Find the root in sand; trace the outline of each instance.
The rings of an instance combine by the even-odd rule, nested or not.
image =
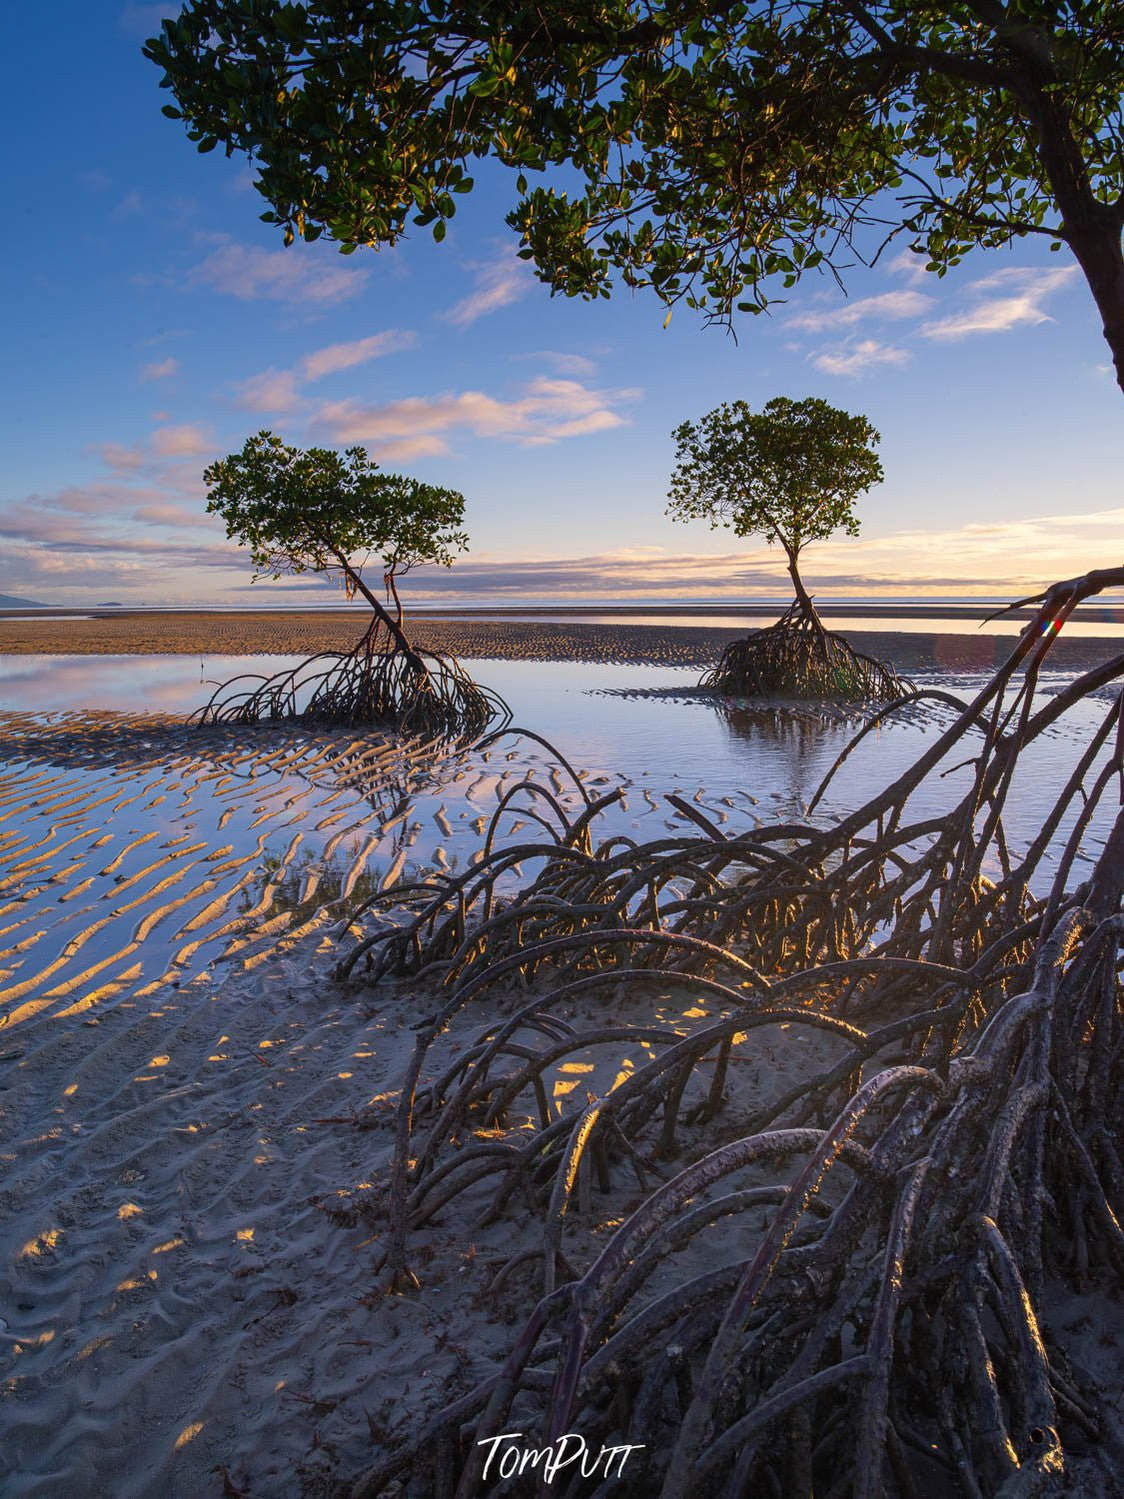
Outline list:
[[[540,1295],[502,1366],[358,1482],[353,1493],[474,1494],[488,1438],[516,1430],[535,1448],[578,1430],[591,1448],[628,1442],[639,1449],[618,1492],[760,1494],[1017,1496],[1055,1492],[1077,1462],[1080,1493],[1121,1493],[1124,1447],[1106,1396],[1047,1331],[1045,1314],[1058,1286],[1119,1297],[1124,1273],[1124,1030],[1119,958],[1124,939],[1124,810],[1119,810],[1089,876],[1075,878],[1092,817],[1124,799],[1124,730],[1119,692],[1028,848],[1009,848],[1002,823],[1019,757],[1066,712],[1124,677],[1124,654],[1089,671],[1037,707],[1034,687],[1054,636],[1079,601],[1124,582],[1124,569],[1109,569],[1051,588],[1009,659],[972,702],[910,691],[870,721],[930,696],[953,708],[953,720],[907,774],[834,826],[770,825],[729,837],[687,802],[700,833],[644,844],[593,837],[598,813],[620,793],[585,802],[576,819],[533,789],[549,838],[499,850],[490,840],[470,871],[412,891],[413,918],[358,940],[340,969],[441,974],[448,999],[421,1028],[398,1108],[387,1274],[398,1288],[411,1284],[410,1235],[459,1194],[488,1192],[484,1215],[532,1213],[542,1228],[530,1261]],[[764,1023],[834,1032],[840,1060],[750,1118],[730,1119],[725,1086],[736,1047]],[[543,1094],[547,1069],[625,1042],[638,1063],[615,1087],[559,1116]],[[628,1024],[617,1001],[636,986],[675,982],[718,1002],[705,1027]],[[580,1258],[562,1236],[624,1169],[646,1184],[638,1207]],[[972,767],[970,786],[946,816],[917,818],[910,797],[954,758]],[[469,1005],[484,1017],[479,1034],[442,1076],[421,1085],[432,1042]],[[730,1260],[699,1272],[699,1256],[721,1224],[730,1230]],[[603,995],[604,1015],[576,1026],[570,1003],[579,992]],[[539,873],[513,898],[501,894],[504,874],[536,860]],[[513,982],[532,985],[517,1004],[500,1003]],[[526,1475],[490,1491],[528,1493]]]
[[[899,696],[911,686],[888,665],[855,651],[841,635],[826,630],[815,613],[795,602],[774,624],[728,644],[717,667],[703,677],[699,686],[728,697],[773,697],[849,701],[888,700]]]
[[[331,727],[373,724],[392,726],[402,732],[431,739],[467,739],[483,733],[491,723],[511,717],[508,707],[497,694],[475,682],[453,656],[402,649],[377,615],[357,646],[351,652],[324,652],[270,677],[245,674],[220,685],[194,718],[199,724],[222,723],[246,724],[274,720],[296,720]]]

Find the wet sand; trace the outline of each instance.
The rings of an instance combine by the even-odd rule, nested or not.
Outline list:
[[[423,1295],[388,1298],[379,1287],[394,1100],[414,1046],[414,1026],[440,1002],[432,987],[386,982],[373,989],[335,984],[331,969],[345,946],[340,906],[366,888],[409,880],[422,810],[408,795],[418,753],[383,736],[306,735],[288,728],[191,730],[170,716],[26,713],[0,716],[0,1385],[5,1399],[0,1486],[6,1499],[252,1495],[340,1497],[371,1462],[500,1360],[534,1283],[527,1273],[511,1275],[501,1295],[489,1288],[510,1256],[534,1249],[540,1225],[525,1217],[472,1227],[479,1203],[458,1204],[412,1238]],[[454,763],[431,818],[456,859],[458,818],[478,841],[514,773],[514,750]],[[831,1059],[831,1043],[791,1045],[774,1027],[734,1056],[730,1079],[747,1112]],[[708,997],[683,990],[630,994],[628,1005],[676,1034],[714,1018]],[[638,1204],[636,1183],[623,1172],[592,1223],[566,1230],[569,1252],[587,1257],[604,1226]],[[465,1015],[432,1054],[436,1076],[492,1017],[485,1006]],[[562,1066],[546,1077],[560,1112],[583,1101]],[[574,791],[545,766],[540,773],[563,801]],[[639,815],[674,811],[646,792]],[[584,1084],[609,1086],[592,1065],[579,1068]],[[599,1061],[610,1079],[624,1061],[613,1051]]]
[[[175,654],[208,656],[266,654],[308,654],[351,649],[366,624],[357,612],[204,612],[134,613],[123,611],[78,620],[44,616],[0,620],[0,654]],[[593,662],[669,666],[705,670],[716,664],[725,645],[746,631],[724,626],[678,624],[672,615],[665,624],[563,622],[540,619],[504,620],[415,614],[409,622],[418,646],[472,660],[486,659]],[[1014,645],[1015,636],[984,633],[974,621],[955,617],[924,632],[851,630],[841,619],[840,630],[858,651],[888,661],[905,674],[930,669],[953,671],[986,669],[1003,660]],[[1060,670],[1083,670],[1124,651],[1122,637],[1061,637],[1052,648],[1051,661]]]
[[[134,715],[23,713],[0,719],[0,1385],[5,1399],[0,1492],[15,1499],[161,1499],[171,1496],[341,1499],[361,1472],[439,1407],[493,1371],[539,1288],[525,1269],[496,1284],[500,1268],[534,1246],[542,1228],[524,1212],[479,1226],[480,1199],[457,1200],[411,1237],[420,1296],[385,1296],[380,1285],[394,1106],[419,1024],[440,1002],[433,988],[411,982],[345,989],[331,975],[343,944],[341,904],[365,886],[393,887],[424,872],[435,824],[443,853],[478,844],[518,763],[504,748],[450,773],[458,787],[417,788],[433,767],[386,736],[304,736],[284,728],[185,735],[182,720]],[[308,651],[349,645],[355,616],[206,615],[3,622],[0,651],[93,654]],[[712,627],[425,620],[423,642],[473,656],[707,666],[734,632]],[[734,1049],[723,1132],[837,1059],[837,1039],[775,1026]],[[1051,1300],[1051,1330],[1107,1388],[1119,1389],[1120,1320],[1094,1290]],[[1011,638],[888,632],[854,639],[908,670],[988,666]],[[717,1018],[711,997],[684,984],[629,993],[629,1019],[689,1032]],[[642,1195],[626,1172],[566,1229],[566,1254],[585,1264]],[[552,1107],[568,1112],[627,1059],[613,1053],[545,1076]],[[422,1084],[441,1075],[495,1020],[484,1006],[465,1013],[434,1048]],[[1060,641],[1059,665],[1087,664],[1119,652],[1119,641]],[[641,786],[630,814],[676,826],[677,809]],[[738,1245],[716,1233],[700,1272],[735,1257]],[[758,814],[702,800],[693,799],[721,823]],[[685,1137],[684,1150],[708,1148],[703,1130]],[[539,772],[560,798],[568,789],[545,767]]]

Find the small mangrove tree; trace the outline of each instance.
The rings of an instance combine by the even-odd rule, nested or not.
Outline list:
[[[503,706],[494,695],[476,685],[452,657],[417,649],[405,630],[397,581],[420,564],[451,567],[456,553],[467,547],[462,494],[402,475],[382,472],[361,445],[339,452],[323,448],[297,449],[265,430],[247,439],[242,449],[210,465],[203,474],[210,495],[206,510],[223,518],[228,536],[249,549],[255,569],[254,579],[315,572],[339,581],[349,600],[359,594],[371,608],[371,619],[352,651],[323,653],[271,678],[239,678],[220,687],[200,714],[201,719],[246,722],[297,716],[333,724],[384,723],[429,736],[481,731]],[[385,603],[364,579],[364,570],[375,558],[381,570]]]
[[[842,530],[855,537],[860,527],[854,508],[857,498],[884,477],[875,447],[881,438],[865,417],[850,414],[820,399],[775,397],[757,414],[743,401],[722,404],[696,423],[686,422],[676,429],[677,464],[670,483],[668,513],[678,520],[707,520],[713,528],[728,526],[740,537],[759,535],[783,548],[796,600],[775,624],[730,644],[717,667],[700,684],[725,694],[858,700],[896,695],[902,685],[891,668],[855,652],[841,636],[825,630],[797,566],[804,546]]]

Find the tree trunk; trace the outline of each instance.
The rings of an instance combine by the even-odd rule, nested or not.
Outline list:
[[[1071,228],[1067,219],[1068,242],[1085,276],[1102,319],[1103,333],[1111,351],[1118,386],[1124,393],[1124,256],[1119,225],[1111,221]]]
[[[1057,91],[1052,69],[1026,42],[1014,41],[1011,48],[1020,59],[1014,85],[1038,138],[1038,153],[1045,177],[1059,209],[1063,234],[1085,277],[1101,317],[1104,337],[1111,349],[1118,386],[1124,391],[1124,254],[1120,240],[1124,222],[1124,205],[1101,203],[1092,190],[1088,170],[1072,128],[1065,99]]]
[[[793,585],[798,603],[805,616],[818,626],[820,621],[811,596],[806,591],[798,572],[796,552],[786,548],[786,552],[788,559],[788,569]]]
[[[383,577],[387,591],[393,601],[396,621],[399,627],[402,628],[403,616],[403,607],[398,590],[394,571],[392,570]]]
[[[396,620],[367,586],[358,572],[354,570],[341,552],[333,549],[339,565],[354,586],[364,597],[376,615],[386,626],[397,646],[409,664],[421,675],[428,676],[428,671],[422,658],[413,647],[401,627],[400,619]]]

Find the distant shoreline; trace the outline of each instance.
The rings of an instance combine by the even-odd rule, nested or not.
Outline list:
[[[776,618],[786,606],[786,601],[638,603],[493,603],[441,605],[428,601],[411,605],[407,599],[407,613],[416,620],[511,620],[528,619],[561,621],[610,617],[621,620],[741,617],[748,619]],[[353,619],[360,613],[357,605],[247,607],[172,605],[161,607],[114,605],[13,607],[0,624],[53,619],[146,620],[164,616],[180,619]],[[817,600],[817,606],[824,620],[863,618],[973,622],[984,622],[1001,611],[1008,620],[1026,621],[1034,617],[1035,607],[1009,608],[1002,599],[941,600]],[[1124,626],[1124,602],[1116,604],[1099,601],[1078,607],[1073,617],[1078,622],[1108,622]]]
[[[113,611],[82,616],[45,614],[0,620],[0,655],[194,655],[204,657],[313,654],[351,649],[365,625],[359,611]],[[745,624],[676,623],[674,614],[664,622],[628,622],[629,610],[607,620],[608,610],[597,609],[602,622],[586,619],[496,617],[486,613],[416,612],[411,616],[413,637],[421,648],[451,653],[470,661],[492,659],[562,662],[613,663],[706,669],[716,663],[726,643],[745,633]],[[858,650],[892,663],[901,672],[986,670],[1006,658],[1017,636],[977,630],[975,618],[958,613],[907,615],[886,613],[886,629],[849,629],[841,619],[842,631]],[[1095,618],[1085,623],[1083,634],[1059,637],[1051,651],[1051,663],[1059,668],[1080,670],[1124,652],[1124,635],[1099,635]],[[947,628],[894,631],[893,619],[929,618]],[[865,623],[877,617],[864,607],[859,615]]]

